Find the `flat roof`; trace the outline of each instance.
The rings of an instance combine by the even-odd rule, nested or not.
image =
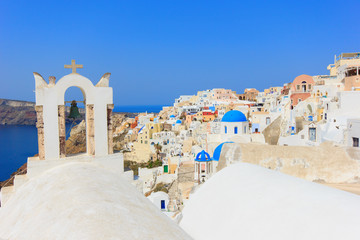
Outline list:
[[[338,56],[337,57],[338,59],[347,58],[353,58],[357,57],[360,58],[360,52],[356,52],[352,53],[342,53]]]

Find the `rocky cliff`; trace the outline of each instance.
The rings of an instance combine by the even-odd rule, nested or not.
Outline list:
[[[34,108],[35,104],[35,103],[31,102],[21,101],[14,100],[0,99],[0,125],[35,125],[36,121],[36,113]]]
[[[84,119],[82,122],[75,126],[71,129],[70,136],[66,142],[66,153],[70,155],[71,154],[75,154],[79,153],[86,152],[86,125]],[[119,151],[123,149],[124,145],[124,138],[129,129],[124,129],[118,134],[114,135],[113,141],[113,145],[114,151]],[[114,113],[112,117],[113,123],[113,127],[114,131],[122,125],[126,123],[128,119],[127,114],[123,113]]]
[[[0,99],[0,125],[36,125],[36,120],[35,103],[33,102],[14,100],[4,99]],[[138,113],[114,113],[114,115],[119,114],[128,117],[135,117]],[[82,119],[84,119],[85,113],[85,109],[79,107],[79,111],[82,116]],[[66,106],[66,116],[70,110],[70,106]]]
[[[36,125],[36,117],[35,104],[34,102],[20,101],[16,100],[0,99],[0,125]],[[85,110],[79,107],[79,111],[82,116],[83,120],[85,115]],[[66,114],[68,114],[71,108],[67,106],[66,109]]]

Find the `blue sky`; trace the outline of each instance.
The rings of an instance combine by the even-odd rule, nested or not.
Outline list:
[[[58,79],[71,72],[63,68],[63,64],[70,64],[71,59],[76,59],[77,63],[85,65],[78,72],[96,83],[105,72],[112,72],[110,83],[114,90],[114,104],[119,105],[168,105],[181,94],[194,94],[198,91],[217,87],[230,88],[240,93],[246,88],[253,87],[262,90],[271,86],[280,86],[301,74],[315,75],[328,73],[326,66],[332,62],[335,53],[360,51],[360,19],[356,11],[360,6],[360,1],[210,1],[169,1],[29,1],[1,0],[0,5],[0,67],[1,79],[0,98],[5,98],[34,101],[34,80],[31,72],[38,72],[46,79],[53,75]],[[76,96],[76,91],[68,96],[69,100]]]

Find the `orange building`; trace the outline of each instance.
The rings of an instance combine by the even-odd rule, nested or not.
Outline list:
[[[303,74],[295,78],[292,84],[291,85],[291,95],[290,97],[292,106],[295,106],[300,102],[306,99],[311,96],[311,92],[315,83],[312,77],[308,75]]]

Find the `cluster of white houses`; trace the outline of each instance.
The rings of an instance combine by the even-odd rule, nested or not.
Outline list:
[[[328,65],[329,75],[322,75],[312,76],[304,74],[296,77],[290,82],[278,87],[271,87],[261,92],[253,88],[247,88],[241,95],[229,89],[215,89],[200,91],[195,95],[183,95],[176,99],[172,107],[165,107],[158,115],[148,114],[141,114],[130,122],[132,130],[128,132],[128,138],[127,147],[130,152],[124,155],[125,159],[142,162],[159,158],[163,161],[162,174],[179,174],[181,165],[187,163],[193,165],[193,182],[197,184],[203,182],[214,173],[221,154],[222,146],[226,143],[249,143],[253,142],[263,144],[294,146],[317,146],[323,142],[330,141],[340,145],[352,147],[359,147],[360,130],[360,109],[354,107],[354,103],[360,101],[360,53],[344,53],[335,57],[335,63]]]

